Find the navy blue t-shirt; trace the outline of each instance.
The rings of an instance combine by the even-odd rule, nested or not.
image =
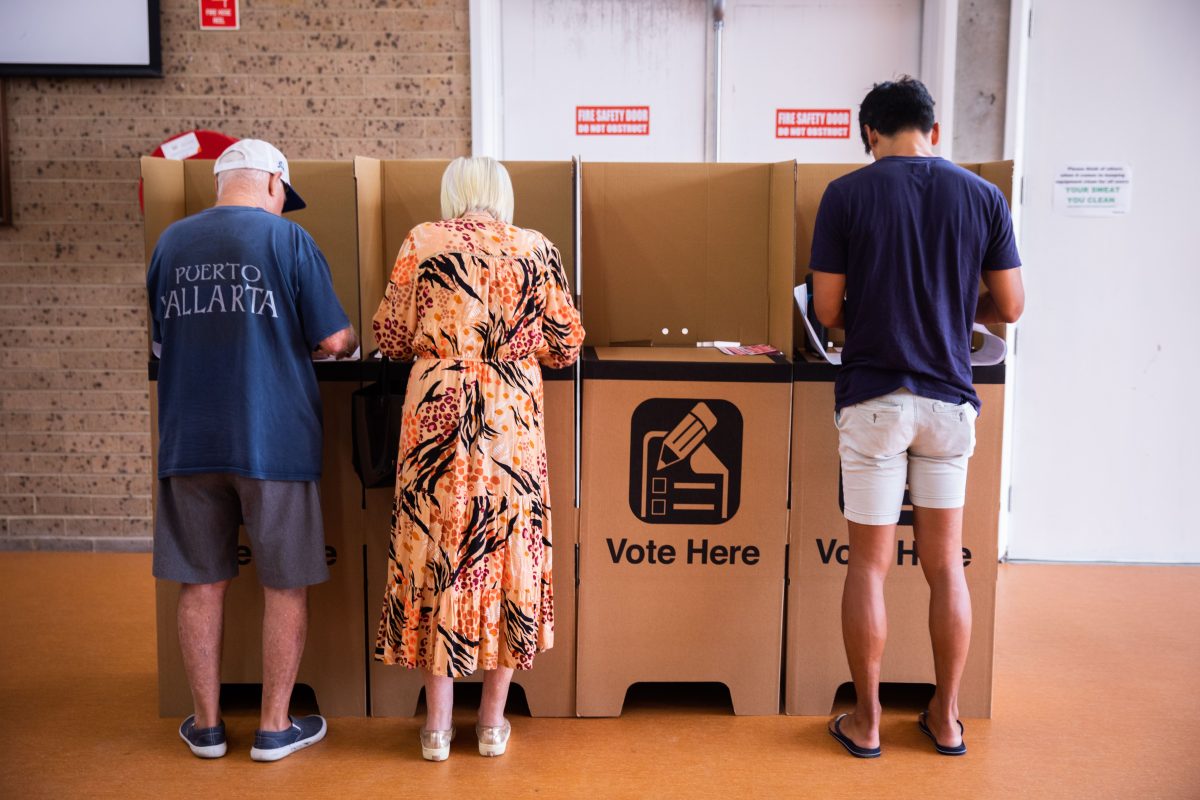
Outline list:
[[[159,477],[210,472],[228,472],[267,480],[315,480],[320,477],[322,432],[320,397],[310,353],[322,340],[350,325],[333,289],[329,265],[309,234],[296,224],[256,207],[218,206],[174,223],[163,233],[155,249],[147,277],[154,340],[162,344],[158,386],[159,417]]]
[[[824,193],[815,222],[811,256],[811,270],[846,275],[846,340],[834,388],[837,409],[906,388],[916,395],[952,403],[970,402],[978,410],[981,404],[972,384],[970,341],[977,303],[981,269],[996,270],[1020,267],[1008,206],[999,189],[971,172],[938,157],[886,157],[832,182]]]

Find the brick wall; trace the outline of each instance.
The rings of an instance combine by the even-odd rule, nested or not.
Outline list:
[[[145,549],[150,535],[151,471],[145,349],[144,250],[136,192],[138,158],[175,133],[201,127],[272,140],[291,158],[347,158],[357,154],[390,158],[449,157],[469,152],[470,116],[467,0],[242,0],[242,31],[199,32],[196,0],[161,0],[164,79],[9,79],[8,84],[14,228],[0,230],[0,495],[0,548]]]

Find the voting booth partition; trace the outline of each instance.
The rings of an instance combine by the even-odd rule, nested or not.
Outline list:
[[[555,640],[553,648],[537,656],[532,670],[515,672],[513,682],[522,687],[532,716],[575,716],[575,611],[577,519],[576,502],[576,400],[577,368],[543,370],[545,434],[550,484],[553,555]],[[359,157],[354,162],[358,196],[364,358],[377,348],[370,323],[384,293],[397,254],[406,235],[417,224],[441,219],[440,198],[441,177],[449,161],[435,160],[388,161]],[[548,162],[506,162],[514,190],[514,225],[541,231],[559,248],[568,279],[574,287],[576,229],[576,163],[569,161]],[[368,650],[372,653],[386,586],[393,488],[367,489],[364,531],[366,537]],[[369,665],[372,716],[414,716],[423,684],[422,671],[375,662],[372,656]],[[481,682],[484,672],[480,669],[466,681]]]
[[[788,614],[785,709],[788,714],[823,715],[830,713],[838,687],[851,680],[842,643],[840,605],[849,547],[842,505],[837,431],[834,426],[834,380],[837,368],[806,352],[804,328],[797,321],[792,414],[792,452]],[[970,651],[958,700],[963,717],[990,717],[991,711],[1001,460],[1004,411],[1004,364],[974,368],[974,383],[983,407],[976,424],[976,448],[970,461],[963,524],[963,558],[972,604],[973,621]],[[889,635],[880,673],[882,682],[935,683],[928,624],[929,590],[922,574],[912,524],[912,509],[906,498],[898,529],[895,558],[885,585]],[[797,184],[797,285],[807,278],[814,220],[821,196],[829,182],[860,165],[800,165]],[[999,187],[1011,204],[1012,161],[965,166]],[[1004,326],[992,326],[992,332],[1004,337]]]
[[[794,271],[795,163],[775,164],[584,164],[582,176],[582,303],[588,346],[583,365],[578,711],[581,716],[619,716],[628,687],[637,682],[719,682],[727,685],[737,714],[777,714],[779,709],[787,516],[788,429],[790,414],[790,365],[783,356],[729,356],[697,341],[728,340],[792,348],[791,283]]]
[[[360,484],[351,467],[350,395],[358,386],[358,369],[347,370],[345,364],[317,364],[324,418],[323,474],[320,487],[330,580],[311,588],[308,641],[296,680],[313,688],[322,713],[332,716],[359,716],[367,714],[363,613],[363,531],[361,523]],[[307,201],[308,208],[286,215],[312,235],[330,264],[335,292],[355,328],[360,330],[354,173],[350,162],[296,161],[290,163],[291,182]],[[143,158],[141,164],[145,196],[145,239],[148,260],[162,231],[171,223],[212,206],[216,198],[211,161]],[[222,684],[262,683],[261,627],[263,598],[256,576],[254,553],[243,529],[239,534],[239,574],[227,593],[221,675]],[[192,712],[193,704],[180,653],[176,617],[179,584],[161,580],[156,583],[156,604],[160,715],[181,716]],[[157,475],[158,420],[155,361],[150,362],[152,447],[154,468]]]

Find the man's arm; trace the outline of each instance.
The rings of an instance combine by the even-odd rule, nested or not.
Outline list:
[[[976,322],[984,324],[1015,323],[1022,314],[1025,300],[1021,269],[1017,268],[998,270],[983,270],[982,279],[987,291],[980,294],[975,318]]]
[[[313,355],[324,358],[330,357],[339,358],[345,358],[353,355],[358,346],[358,340],[352,325],[348,325],[347,327],[323,339],[318,345]]]
[[[845,327],[844,312],[846,278],[844,274],[813,271],[813,302],[815,314],[820,322],[827,328],[837,328],[841,329]]]

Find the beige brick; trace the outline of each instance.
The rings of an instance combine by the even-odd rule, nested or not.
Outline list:
[[[24,303],[36,306],[48,305],[61,306],[99,306],[110,307],[133,306],[143,310],[147,305],[145,286],[124,286],[118,287],[61,285],[63,286],[32,286],[24,288]]]
[[[85,388],[100,391],[130,391],[144,387],[147,382],[145,370],[101,371],[64,370],[31,370],[9,369],[0,371],[0,390],[41,390]]]
[[[30,515],[34,513],[34,497],[30,495],[15,496],[9,495],[0,495],[0,516]]]
[[[398,75],[468,75],[470,70],[468,54],[459,53],[434,53],[432,54],[398,54],[393,57],[394,73]]]
[[[48,516],[72,516],[79,515],[83,516],[93,514],[91,497],[71,496],[42,495],[35,498],[36,514]]]
[[[306,117],[314,115],[324,117],[352,117],[359,118],[392,116],[393,102],[391,97],[289,97],[278,100],[279,106],[274,116],[291,117]],[[269,114],[255,113],[259,117],[269,117]]]
[[[58,352],[53,350],[42,350],[19,348],[5,348],[0,351],[0,368],[9,369],[57,369],[62,366]]]
[[[129,158],[117,158],[77,159],[70,150],[65,150],[60,159],[16,161],[12,166],[14,180],[46,179],[60,181],[64,179],[73,180],[123,180],[136,181],[140,174],[140,167],[137,161]],[[73,199],[72,187],[60,184],[63,199]],[[14,203],[24,202],[24,198],[16,197]]]
[[[92,511],[96,515],[108,515],[126,518],[148,516],[151,512],[151,501],[149,496],[136,496],[111,497],[97,496],[90,498]]]
[[[335,148],[332,157],[336,159],[351,159],[356,156],[360,156],[384,159],[391,159],[396,157],[395,140],[391,139],[379,138],[381,139],[339,139],[335,144]]]
[[[5,494],[49,495],[69,493],[63,490],[64,481],[61,475],[11,475],[5,476]]]
[[[58,353],[61,367],[67,369],[83,369],[94,368],[118,370],[142,370],[147,362],[147,354],[144,347],[135,349],[79,350],[68,350]]]
[[[137,433],[148,432],[150,425],[149,415],[145,413],[129,412],[93,412],[57,410],[38,412],[1,412],[0,418],[7,422],[6,430],[13,432],[27,431],[32,432],[63,433],[75,432],[96,433],[124,432]]]
[[[424,138],[433,139],[465,139],[470,137],[471,131],[471,118],[456,118],[438,117],[440,118],[425,120]]]
[[[363,124],[365,138],[416,139],[423,138],[426,134],[426,120],[421,118],[385,118],[366,120]]]
[[[394,51],[400,53],[469,53],[469,42],[462,32],[434,32],[430,33],[403,31],[380,30],[370,41],[369,46],[376,51]]]
[[[53,391],[10,391],[0,393],[0,407],[6,411],[42,411],[55,410],[78,411],[110,411],[114,410],[148,412],[147,392]]]
[[[121,328],[67,328],[63,329],[29,328],[27,329],[12,329],[12,334],[24,345],[41,348],[54,347],[62,350],[85,349],[104,347],[139,350],[143,355],[147,355],[147,339],[144,330]]]
[[[7,517],[7,528],[6,535],[16,537],[26,536],[49,537],[55,537],[62,536],[64,532],[64,522],[62,518],[29,516],[30,517]]]

